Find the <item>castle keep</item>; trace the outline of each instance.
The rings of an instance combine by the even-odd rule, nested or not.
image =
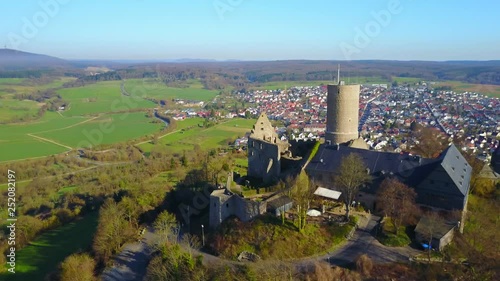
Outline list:
[[[358,131],[359,117],[359,101],[360,85],[345,85],[342,81],[337,85],[328,85],[327,106],[327,124],[325,136],[326,142],[330,142],[332,144],[342,144],[357,139],[359,135]]]

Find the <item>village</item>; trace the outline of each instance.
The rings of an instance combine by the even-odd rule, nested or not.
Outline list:
[[[414,84],[395,85],[379,84],[361,85],[359,127],[360,135],[373,150],[399,152],[407,150],[409,143],[413,144],[414,140],[408,139],[407,135],[413,123],[437,129],[444,138],[459,138],[463,140],[463,146],[458,149],[475,153],[483,161],[489,160],[491,154],[499,144],[500,136],[500,100],[479,93],[467,92],[460,93],[449,90],[432,89],[434,82],[421,82]],[[287,89],[265,90],[256,90],[236,93],[239,100],[247,105],[246,109],[234,109],[228,106],[221,110],[211,112],[200,106],[190,107],[195,101],[183,102],[176,99],[176,104],[182,104],[184,108],[178,109],[169,109],[165,113],[172,114],[177,121],[192,117],[209,117],[212,113],[215,118],[227,119],[234,118],[245,118],[257,116],[261,112],[266,113],[269,119],[280,124],[275,129],[282,140],[317,140],[324,136],[326,125],[326,103],[327,93],[326,86],[320,86],[295,86]],[[235,141],[235,146],[246,145],[247,136]]]

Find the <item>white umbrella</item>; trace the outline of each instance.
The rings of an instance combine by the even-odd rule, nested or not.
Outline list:
[[[316,217],[321,215],[321,212],[317,210],[313,209],[311,209],[307,211],[307,215],[309,216]]]

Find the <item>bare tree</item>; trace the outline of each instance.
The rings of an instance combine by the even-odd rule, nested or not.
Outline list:
[[[200,249],[201,247],[201,243],[199,237],[188,233],[183,235],[181,243],[184,245],[191,257],[192,255],[193,257],[193,251],[196,251]]]
[[[428,242],[429,247],[428,250],[428,258],[430,262],[430,255],[432,247],[432,242],[441,227],[445,222],[443,218],[436,212],[431,211],[422,217],[423,222],[421,220],[422,226],[420,229],[421,234]]]
[[[306,172],[302,170],[295,182],[290,191],[290,195],[296,206],[297,210],[297,226],[300,232],[305,228],[306,222],[307,211],[313,198],[314,192],[314,184],[311,183]]]
[[[411,136],[416,139],[416,145],[410,150],[414,153],[423,156],[421,157],[432,158],[437,157],[448,145],[448,140],[439,130],[435,128],[423,127],[419,125],[411,132]]]
[[[377,197],[378,205],[385,215],[390,217],[394,226],[394,232],[398,234],[399,229],[402,224],[409,221],[417,212],[418,208],[415,202],[417,194],[414,190],[396,179],[388,178],[383,181]]]
[[[346,220],[349,220],[351,205],[359,191],[362,186],[371,182],[371,178],[365,165],[360,155],[352,153],[347,156],[342,158],[341,164],[339,170],[333,177],[333,182],[335,186],[338,190],[342,192],[342,197],[345,204],[346,210]]]

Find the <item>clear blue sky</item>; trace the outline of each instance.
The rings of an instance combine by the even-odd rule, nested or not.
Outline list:
[[[1,0],[0,5],[0,44],[26,51],[46,54],[68,59],[158,59],[191,58],[261,60],[296,59],[383,59],[406,60],[459,60],[466,59],[481,60],[500,59],[500,1],[494,0],[465,1],[461,0],[319,0],[315,1],[279,0],[108,0],[104,1],[90,0]],[[390,20],[377,19],[374,13],[390,14]],[[51,9],[46,12],[40,3],[52,3]],[[389,8],[392,2],[400,4],[394,8]]]

